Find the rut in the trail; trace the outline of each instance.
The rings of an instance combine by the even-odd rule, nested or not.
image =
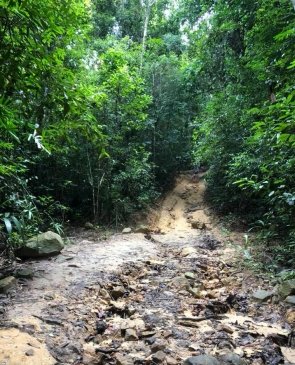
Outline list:
[[[24,263],[35,270],[35,278],[31,281],[23,281],[9,298],[1,298],[1,305],[5,313],[0,332],[0,364],[11,365],[87,364],[92,365],[104,364],[125,365],[156,364],[177,365],[194,355],[205,355],[185,364],[233,364],[270,365],[295,363],[291,329],[295,317],[289,309],[281,305],[274,306],[271,302],[256,303],[251,300],[252,289],[260,286],[267,289],[270,283],[263,278],[255,278],[248,272],[243,271],[235,258],[236,251],[224,244],[212,217],[207,214],[203,199],[204,186],[201,175],[199,182],[193,181],[190,174],[183,174],[178,178],[175,188],[166,197],[161,206],[150,220],[154,233],[146,234],[115,235],[102,242],[92,232],[92,237],[85,233],[71,237],[77,244],[68,247],[60,256],[49,261]]]

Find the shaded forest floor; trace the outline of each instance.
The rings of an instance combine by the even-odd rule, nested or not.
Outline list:
[[[235,244],[244,237],[242,232],[235,232],[229,237],[224,236],[217,220],[207,210],[203,200],[204,186],[202,174],[194,178],[189,174],[183,174],[178,177],[174,188],[150,215],[149,220],[150,233],[115,234],[103,239],[94,231],[76,230],[71,235],[72,245],[68,245],[59,256],[46,260],[24,262],[20,265],[33,271],[33,279],[19,279],[18,286],[8,294],[0,297],[1,328],[0,333],[0,365],[103,364],[131,365],[136,364],[181,364],[191,356],[203,355],[204,364],[295,364],[294,340],[292,336],[295,320],[295,308],[269,297],[254,300],[252,293],[259,289],[272,290],[275,284],[268,278],[242,268],[240,252]],[[202,364],[197,361],[186,364]],[[212,358],[206,355],[214,355],[216,363]]]

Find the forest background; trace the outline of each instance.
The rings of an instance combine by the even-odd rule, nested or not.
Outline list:
[[[65,221],[80,225],[89,219],[96,224],[118,224],[137,211],[146,209],[169,185],[179,170],[206,168],[207,198],[216,211],[239,219],[253,231],[257,232],[265,250],[269,251],[276,265],[293,265],[295,260],[295,150],[295,21],[294,0],[85,0],[0,0],[0,210],[2,241],[10,247],[17,247],[29,237],[48,228],[61,234]]]

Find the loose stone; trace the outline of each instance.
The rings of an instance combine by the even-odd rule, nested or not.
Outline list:
[[[263,302],[271,298],[274,294],[274,292],[273,291],[269,291],[258,289],[260,290],[255,291],[252,296],[255,300]]]
[[[138,337],[136,331],[133,329],[127,329],[125,335],[125,340],[128,341],[134,341],[138,340]]]
[[[5,293],[16,284],[16,280],[15,277],[11,276],[9,276],[5,278],[0,280],[0,293]]]

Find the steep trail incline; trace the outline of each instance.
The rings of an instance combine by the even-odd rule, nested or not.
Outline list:
[[[180,231],[191,232],[191,226],[190,221],[200,221],[200,226],[204,223],[207,228],[212,228],[210,224],[210,219],[204,211],[204,201],[203,196],[205,189],[204,181],[202,179],[202,175],[195,176],[189,173],[187,174],[183,174],[178,177],[176,181],[175,188],[170,192],[167,195],[163,201],[160,211],[154,224],[156,228],[162,232],[176,234],[174,233]]]
[[[200,356],[187,361],[185,365],[231,365],[294,364],[294,339],[290,333],[295,320],[294,309],[279,305],[275,305],[269,300],[254,302],[251,293],[257,288],[269,289],[272,285],[263,277],[256,277],[240,268],[236,250],[224,242],[214,218],[208,214],[203,200],[204,186],[201,174],[197,180],[188,173],[179,176],[173,189],[150,217],[150,233],[115,234],[106,240],[97,237],[95,231],[73,234],[71,239],[75,244],[68,246],[62,254],[50,260],[24,262],[22,265],[31,267],[34,272],[34,279],[20,281],[17,289],[6,297],[1,297],[0,308],[3,314],[0,332],[0,365],[45,365],[58,364],[95,365],[104,364],[125,365],[182,364],[192,356]]]

